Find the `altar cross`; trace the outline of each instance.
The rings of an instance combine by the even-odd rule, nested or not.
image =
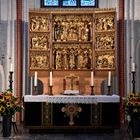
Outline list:
[[[71,80],[70,89],[73,90],[74,83],[74,79],[79,79],[79,77],[74,75],[75,74],[71,74],[68,76],[66,76],[66,78]]]
[[[75,104],[66,104],[65,107],[62,107],[61,110],[63,112],[68,116],[70,117],[69,125],[72,125],[70,126],[74,125],[74,116],[78,116],[76,115],[80,112],[82,112],[82,108]]]

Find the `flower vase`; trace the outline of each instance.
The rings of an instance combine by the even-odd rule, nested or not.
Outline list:
[[[12,120],[12,116],[3,116],[2,127],[3,137],[7,137],[11,136],[11,130]]]
[[[132,134],[133,138],[140,138],[140,118],[138,117],[133,117],[132,120]]]

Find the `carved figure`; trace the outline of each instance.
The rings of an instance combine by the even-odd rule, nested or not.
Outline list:
[[[48,23],[48,19],[44,17],[42,17],[41,20],[40,26],[40,30],[49,30],[48,25],[49,27]]]
[[[84,41],[89,41],[90,39],[90,24],[89,26],[87,21],[85,21],[84,26],[81,31],[81,40]]]
[[[67,50],[65,49],[63,49],[63,59],[64,63],[63,61],[64,65],[64,69],[68,69],[68,65],[69,67],[68,62],[68,57]]]
[[[88,59],[89,60],[88,56],[88,52],[85,48],[84,52],[84,56],[83,65],[84,68],[88,68],[88,61],[89,63]]]
[[[62,41],[66,41],[67,40],[67,36],[68,30],[67,32],[68,28],[68,23],[65,21],[63,21],[62,24],[62,32],[61,39]]]
[[[61,37],[62,31],[61,23],[62,22],[58,21],[55,23],[54,30],[54,37],[55,41],[61,41]]]
[[[84,62],[83,54],[81,49],[79,49],[78,52],[78,69],[81,69],[83,66],[83,60]]]
[[[46,49],[47,51],[48,47],[48,40],[47,36],[34,36],[31,38],[32,44],[32,48],[35,49]]]
[[[62,65],[62,55],[60,50],[57,50],[56,53],[56,62],[55,60],[56,64],[56,69],[61,69]]]
[[[34,31],[38,31],[40,28],[40,21],[36,18],[38,17],[35,17],[31,19],[31,30]]]
[[[75,52],[72,48],[70,51],[70,57],[69,55],[70,59],[69,64],[70,65],[70,69],[74,69],[75,67],[75,56],[74,52]]]
[[[106,54],[104,55],[99,55],[97,58],[96,65],[97,63],[97,68],[101,69],[104,68],[114,68],[115,55],[114,57],[114,55]]]
[[[114,35],[109,35],[105,34],[105,35],[102,36],[102,35],[97,36],[96,38],[96,42],[97,44],[96,49],[114,49],[114,44],[115,46],[114,41]]]
[[[78,36],[77,32],[76,23],[73,23],[71,20],[69,24],[68,35],[68,40],[78,40]]]

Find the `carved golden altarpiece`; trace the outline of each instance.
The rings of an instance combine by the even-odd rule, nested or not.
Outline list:
[[[29,43],[29,75],[33,76],[35,71],[39,72],[38,73],[38,78],[42,81],[44,85],[43,94],[46,94],[50,91],[48,90],[49,84],[49,72],[52,71],[53,73],[53,94],[59,94],[63,93],[63,79],[70,74],[78,75],[82,79],[79,79],[81,88],[79,92],[86,94],[90,94],[90,72],[94,70],[94,86],[95,94],[101,94],[100,85],[103,80],[107,78],[108,71],[115,73],[116,65],[116,13],[115,9],[77,9],[79,10],[71,9],[60,9],[62,10],[54,9],[47,10],[45,9],[35,9],[29,11],[29,25],[28,29]]]
[[[38,79],[42,81],[43,85],[43,93],[41,94],[56,95],[60,95],[64,93],[65,88],[70,87],[70,91],[71,90],[79,89],[81,95],[91,95],[91,72],[93,72],[94,88],[94,94],[96,95],[101,94],[101,84],[103,80],[107,80],[108,75],[108,71],[112,71],[112,74],[115,74],[116,66],[116,10],[114,9],[73,9],[69,9],[64,8],[60,9],[30,9],[29,13],[29,17],[28,36],[29,39],[28,44],[29,76],[34,76],[36,70],[38,73]],[[39,103],[31,102],[33,103],[27,102],[25,105],[25,126],[38,127],[64,126],[64,129],[68,126],[68,128],[74,128],[69,126],[86,126],[99,127],[104,126],[108,127],[113,126],[117,126],[119,121],[119,103],[110,103],[88,104],[59,104],[47,103],[37,102]],[[27,113],[34,109],[32,116],[29,116]],[[52,72],[52,80],[50,83],[50,72]],[[76,83],[75,79],[79,80],[77,84]],[[114,111],[113,116],[109,115]],[[68,82],[69,86],[65,84]],[[109,121],[114,119],[111,123]],[[50,94],[49,91],[53,92]],[[48,88],[51,87],[51,90]]]

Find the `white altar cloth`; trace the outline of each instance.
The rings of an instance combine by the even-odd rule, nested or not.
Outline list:
[[[82,95],[84,96],[80,95],[75,96],[69,95],[55,95],[51,96],[47,95],[34,95],[36,96],[30,95],[25,95],[24,98],[24,102],[41,102],[56,103],[75,103],[90,104],[105,103],[119,103],[120,101],[120,96],[116,95],[110,95],[112,96],[104,95],[85,95],[87,96]]]

